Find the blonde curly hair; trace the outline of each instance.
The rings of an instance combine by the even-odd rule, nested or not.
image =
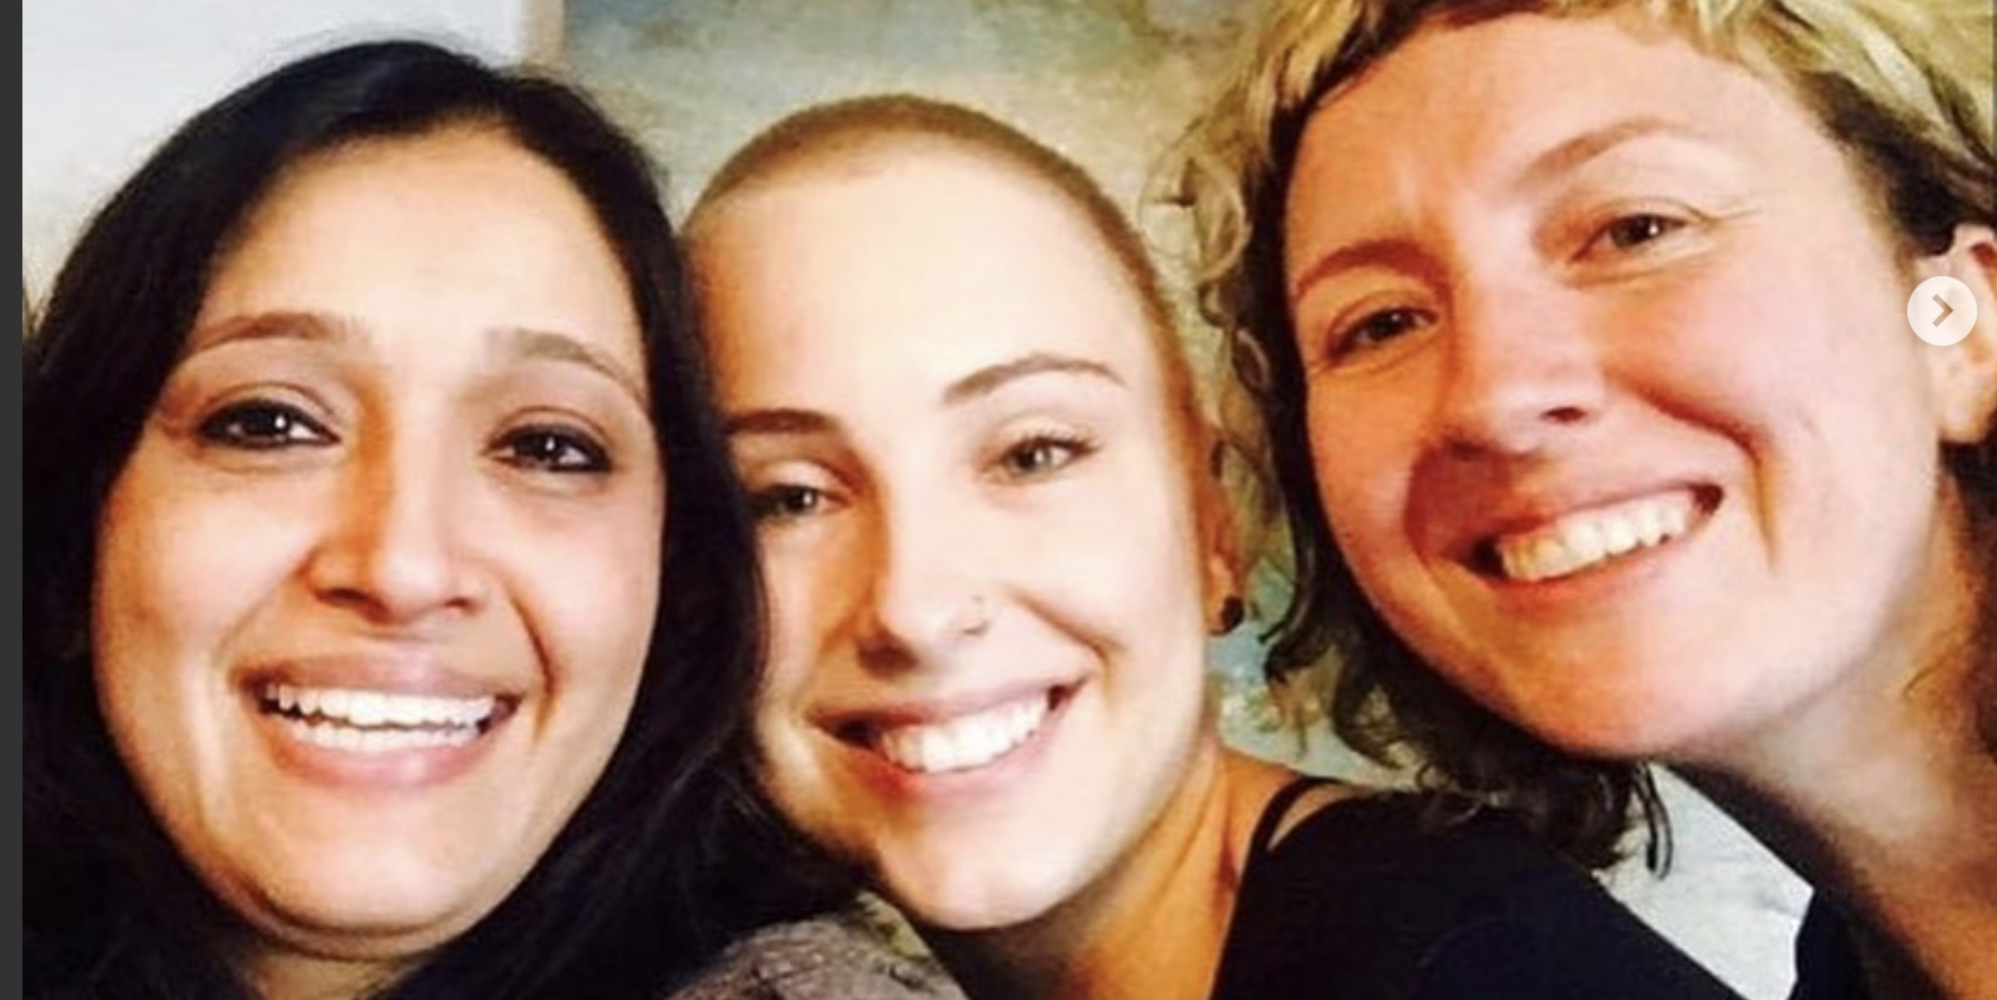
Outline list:
[[[1796,96],[1859,168],[1907,256],[1946,249],[1959,223],[1997,224],[1997,142],[1993,142],[1993,7],[1989,0],[1278,0],[1248,62],[1187,131],[1173,161],[1169,199],[1190,209],[1201,313],[1221,331],[1234,375],[1260,427],[1247,432],[1265,435],[1269,473],[1287,503],[1288,562],[1295,590],[1274,625],[1267,671],[1271,681],[1315,691],[1342,739],[1379,761],[1418,765],[1422,781],[1472,808],[1487,802],[1511,806],[1560,847],[1590,866],[1611,863],[1635,813],[1661,835],[1662,815],[1641,765],[1584,759],[1549,746],[1473,703],[1426,668],[1371,607],[1341,556],[1321,515],[1307,438],[1304,390],[1282,283],[1282,213],[1304,123],[1318,104],[1425,26],[1467,24],[1516,13],[1587,17],[1635,9],[1684,34],[1708,52],[1746,67]],[[1981,656],[1982,737],[1997,749],[1997,588],[1997,437],[1949,450],[1945,457],[1968,507],[1973,551],[1987,553],[1980,576],[1982,628],[1968,655]]]

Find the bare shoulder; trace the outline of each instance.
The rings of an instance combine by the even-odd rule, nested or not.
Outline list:
[[[1365,788],[1335,779],[1310,776],[1296,770],[1230,750],[1223,766],[1227,770],[1235,819],[1232,832],[1238,848],[1237,856],[1245,857],[1256,832],[1274,809],[1276,825],[1269,838],[1269,846],[1273,846],[1300,823],[1329,806],[1366,793]]]

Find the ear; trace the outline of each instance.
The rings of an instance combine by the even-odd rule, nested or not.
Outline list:
[[[1988,438],[1997,419],[1997,232],[1984,225],[1960,225],[1950,248],[1939,255],[1924,259],[1919,270],[1922,278],[1943,274],[1963,282],[1974,295],[1978,316],[1968,336],[1949,347],[1925,346],[1936,406],[1941,441],[1952,444],[1976,444]]]
[[[1223,482],[1224,445],[1214,441],[1210,446],[1210,461],[1202,464],[1195,488],[1199,517],[1204,602],[1210,631],[1217,636],[1227,633],[1239,624],[1245,584],[1235,512]]]

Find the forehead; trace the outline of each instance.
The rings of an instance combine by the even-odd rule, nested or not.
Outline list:
[[[739,375],[760,367],[773,351],[805,349],[817,357],[868,356],[872,368],[930,366],[938,379],[1033,352],[1058,352],[1112,361],[1131,378],[1156,379],[1148,319],[1133,281],[1082,211],[1053,184],[949,146],[923,145],[792,166],[728,194],[699,226],[692,249],[710,335],[724,368]]]
[[[1334,221],[1370,232],[1398,218],[1396,206],[1542,195],[1570,169],[1633,138],[1672,142],[1702,158],[1724,157],[1761,186],[1808,178],[1837,187],[1836,197],[1861,197],[1848,157],[1786,83],[1705,49],[1685,31],[1636,9],[1571,17],[1516,13],[1467,24],[1432,24],[1319,101],[1306,125],[1287,199],[1289,212],[1316,220],[1317,226],[1288,228],[1286,241],[1293,255]]]
[[[234,245],[238,248],[261,237],[376,229],[391,218],[414,228],[448,225],[462,228],[468,245],[478,236],[508,233],[516,240],[604,241],[592,208],[567,175],[493,126],[448,125],[415,135],[363,139],[308,154],[284,168],[247,215]]]
[[[240,233],[218,258],[202,309],[206,319],[265,310],[316,312],[375,321],[378,336],[423,324],[538,328],[590,340],[632,360],[641,353],[628,281],[591,207],[567,176],[496,129],[450,127],[418,136],[367,140],[314,154],[291,166],[247,217]]]
[[[1804,108],[1789,97],[1786,86],[1706,49],[1676,25],[1633,8],[1604,13],[1561,15],[1517,13],[1467,23],[1433,22],[1416,30],[1408,40],[1320,99],[1308,127],[1309,142],[1323,148],[1380,147],[1383,136],[1397,136],[1394,147],[1435,155],[1437,142],[1474,143],[1483,151],[1538,147],[1610,117],[1642,115],[1696,127],[1710,122],[1715,132],[1775,113],[1804,117]]]

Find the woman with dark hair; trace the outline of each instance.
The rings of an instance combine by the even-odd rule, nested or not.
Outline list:
[[[1577,858],[1601,864],[1626,829],[1647,760],[1677,766],[1819,890],[1799,944],[1800,997],[1997,997],[1997,493],[1997,116],[1993,116],[1993,10],[1987,0],[1514,0],[1300,0],[1279,5],[1258,55],[1194,130],[1185,177],[1204,246],[1204,304],[1231,338],[1236,371],[1261,410],[1288,509],[1298,589],[1279,625],[1272,671],[1288,674],[1333,654],[1332,718],[1358,746],[1424,762],[1432,782],[1519,809]],[[1912,332],[1958,312],[1959,343],[1925,343]],[[1942,303],[1926,282],[1954,281]]]
[[[693,965],[723,928],[702,912],[703,874],[729,772],[718,764],[756,684],[754,553],[681,294],[680,262],[645,159],[600,112],[567,87],[415,42],[351,45],[288,64],[189,120],[109,201],[72,251],[26,351],[26,749],[28,996],[648,997]]]

